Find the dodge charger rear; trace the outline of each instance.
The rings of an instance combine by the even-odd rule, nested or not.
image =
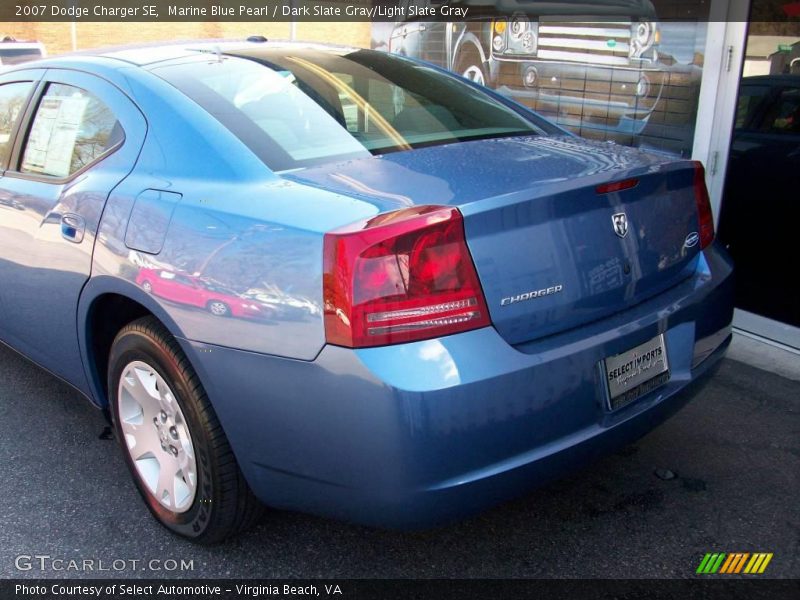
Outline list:
[[[47,61],[43,78],[58,77],[59,69],[85,72],[85,92],[92,93],[91,75],[112,83],[146,120],[120,119],[116,146],[80,172],[106,190],[84,201],[105,203],[98,225],[72,217],[67,226],[87,228],[79,243],[93,247],[91,268],[80,288],[75,348],[85,372],[67,372],[45,358],[69,351],[69,344],[28,353],[109,410],[134,481],[154,515],[169,529],[200,542],[218,541],[253,523],[263,504],[388,527],[424,527],[470,515],[565,473],[643,435],[683,405],[720,359],[730,339],[732,264],[717,243],[701,164],[575,137],[492,91],[424,63],[366,50],[276,43],[169,46]],[[173,279],[211,282],[264,319],[244,319],[234,311],[216,314],[202,301],[173,301],[144,285],[141,273],[168,272]],[[129,166],[119,166],[127,144],[141,144]]]

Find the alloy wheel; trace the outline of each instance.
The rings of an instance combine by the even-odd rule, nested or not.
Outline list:
[[[186,420],[174,394],[164,379],[153,367],[142,361],[133,361],[126,365],[122,372],[117,393],[120,424],[125,440],[125,446],[146,489],[162,506],[176,513],[186,512],[192,505],[197,491],[197,471],[194,448]]]

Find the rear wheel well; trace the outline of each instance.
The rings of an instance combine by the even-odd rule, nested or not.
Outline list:
[[[101,404],[108,407],[108,387],[107,378],[110,350],[117,333],[128,324],[137,319],[152,314],[146,307],[131,299],[117,294],[107,294],[99,297],[93,302],[87,322],[87,343],[92,375],[97,384],[97,388],[102,391]]]

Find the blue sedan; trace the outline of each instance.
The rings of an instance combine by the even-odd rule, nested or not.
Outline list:
[[[714,239],[714,225],[701,164],[610,144],[582,140],[490,90],[427,64],[364,49],[258,41],[237,43],[196,43],[114,50],[27,63],[0,76],[0,339],[74,387],[109,415],[135,484],[153,515],[170,530],[200,543],[218,542],[254,524],[265,506],[303,511],[371,525],[416,529],[459,518],[525,492],[646,433],[684,404],[719,360],[731,339],[732,266]]]

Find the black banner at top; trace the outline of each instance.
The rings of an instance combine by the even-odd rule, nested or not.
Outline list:
[[[131,22],[229,21],[236,22],[339,21],[458,21],[524,14],[537,17],[548,16],[600,19],[630,18],[640,20],[698,21],[729,20],[727,14],[712,12],[712,0],[406,0],[88,0],[4,0],[0,5],[0,22],[66,22],[70,21]],[[766,0],[774,2],[779,12],[786,6],[787,19],[794,19],[791,7],[800,4],[800,0]]]

